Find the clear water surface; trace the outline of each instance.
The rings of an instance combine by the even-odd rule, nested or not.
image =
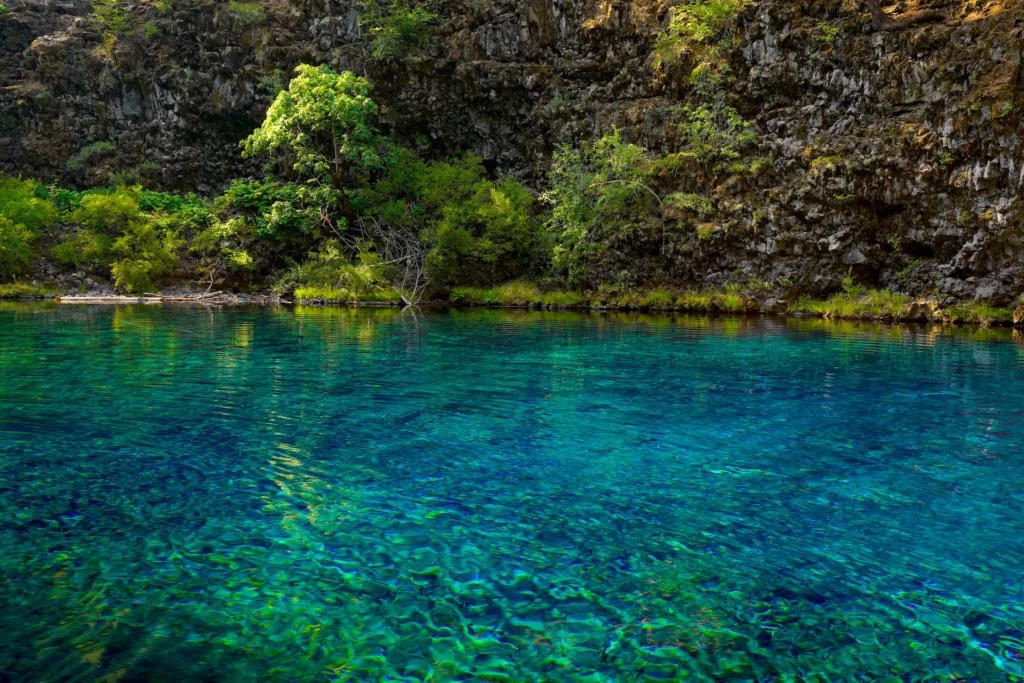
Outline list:
[[[951,333],[755,320],[487,312],[404,314],[397,311],[70,307],[7,304],[0,317],[0,681],[1008,681],[1024,679],[1024,347],[1007,332]]]

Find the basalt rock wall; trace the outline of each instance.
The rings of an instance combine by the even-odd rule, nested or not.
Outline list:
[[[460,149],[478,152],[495,173],[512,173],[539,190],[555,144],[589,139],[615,127],[656,154],[677,151],[679,134],[671,113],[690,95],[687,62],[655,74],[650,51],[669,11],[663,0],[468,0],[434,4],[440,16],[427,44],[391,64],[373,60],[356,3],[343,0],[267,1],[263,18],[255,23],[215,2],[140,3],[130,9],[131,29],[106,51],[88,3],[81,0],[10,0],[0,20],[0,169],[77,185],[103,184],[114,172],[131,171],[156,187],[213,193],[231,179],[259,170],[239,157],[238,142],[258,124],[274,92],[298,63],[326,63],[364,75],[376,83],[383,123],[440,155]],[[682,226],[671,235],[632,236],[607,243],[596,276],[629,284],[722,285],[730,282],[789,283],[812,294],[834,291],[848,272],[864,283],[924,294],[1007,303],[1024,291],[1024,230],[1018,197],[1024,176],[1019,92],[1024,15],[1018,2],[906,2],[884,8],[888,23],[873,26],[866,2],[760,0],[747,6],[728,34],[734,105],[760,134],[754,156],[772,158],[772,167],[757,176],[730,177],[711,190],[717,213],[701,231]],[[82,152],[102,142],[112,143],[91,155]]]

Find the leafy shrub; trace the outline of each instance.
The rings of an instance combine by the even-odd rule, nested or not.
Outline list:
[[[678,62],[683,55],[700,50],[717,39],[728,24],[751,0],[689,0],[685,2],[675,0],[672,4],[672,16],[666,29],[656,39],[653,58],[655,68],[660,68],[664,65]]]
[[[98,141],[90,144],[82,148],[73,156],[67,162],[67,166],[72,169],[78,169],[87,161],[92,158],[105,155],[115,150],[116,148],[115,144],[109,141]]]
[[[818,27],[820,33],[818,37],[819,40],[824,43],[830,43],[834,42],[840,32],[839,28],[831,25],[826,22],[819,22]]]
[[[365,4],[366,11],[360,18],[361,25],[366,26],[372,39],[371,54],[377,61],[390,62],[403,55],[410,49],[422,44],[426,38],[427,28],[437,20],[437,16],[424,7],[411,5],[408,0],[394,0],[386,5],[373,0],[368,0]]]
[[[110,32],[120,36],[130,30],[130,16],[128,6],[121,0],[95,0],[91,6],[93,11],[91,18],[101,33]]]
[[[328,240],[320,250],[311,253],[306,261],[285,271],[275,284],[274,290],[280,293],[295,291],[303,288],[332,289],[347,292],[350,296],[365,295],[375,292],[390,290],[388,279],[388,268],[382,264],[379,255],[365,249],[358,254],[354,262],[345,256],[340,244],[335,240]],[[323,298],[321,297],[299,297],[303,298]]]
[[[116,285],[132,293],[140,293],[154,289],[163,277],[173,272],[177,261],[174,253],[180,244],[171,233],[161,234],[155,225],[149,222],[138,221],[129,224],[124,234],[113,243],[113,252],[121,257],[111,265],[111,270]]]
[[[241,143],[244,158],[274,154],[279,164],[287,163],[292,173],[305,183],[304,194],[299,198],[305,207],[309,207],[315,223],[342,229],[356,219],[351,206],[351,183],[355,174],[364,174],[383,167],[389,143],[371,124],[379,110],[369,95],[373,87],[368,81],[349,72],[337,73],[325,66],[315,67],[303,64],[298,66],[288,89],[279,93],[269,109],[262,125]]]
[[[488,283],[522,275],[537,269],[545,259],[546,245],[538,225],[531,213],[533,198],[529,191],[514,179],[508,178],[497,184],[488,180],[480,158],[474,155],[467,155],[459,159],[427,165],[422,171],[419,181],[420,208],[428,214],[430,252],[426,256],[426,267],[433,281],[441,283]]]
[[[334,303],[362,303],[397,304],[401,303],[401,296],[398,291],[388,288],[366,292],[353,292],[345,289],[316,287],[301,287],[295,291],[295,298],[300,301]]]
[[[679,128],[681,136],[682,150],[676,157],[682,160],[693,162],[701,171],[703,176],[713,182],[715,175],[740,157],[743,149],[756,143],[758,138],[751,124],[740,115],[735,108],[723,105],[713,106],[706,103],[696,107],[687,106],[682,109],[683,120]]]
[[[72,265],[77,268],[83,265],[109,265],[111,257],[111,247],[114,241],[109,237],[86,230],[83,230],[50,249],[52,254],[61,264]]]
[[[126,231],[130,225],[142,221],[144,217],[139,205],[142,188],[121,186],[108,193],[85,194],[81,198],[80,208],[71,215],[72,220],[99,234],[115,236]]]
[[[684,193],[673,193],[665,198],[664,203],[666,206],[694,213],[701,218],[708,216],[713,212],[714,206],[711,199],[703,195]]]
[[[23,225],[14,222],[5,215],[0,214],[0,281],[8,280],[22,273],[27,268],[35,254],[32,244],[33,235],[30,230]]]
[[[622,141],[619,130],[593,143],[586,143],[580,148],[562,146],[556,149],[549,178],[549,189],[542,197],[551,207],[551,215],[547,225],[554,240],[553,260],[555,267],[566,270],[570,284],[583,280],[590,260],[607,239],[623,234],[639,221],[653,219],[661,200],[651,185],[654,165],[645,148]]]
[[[309,188],[287,183],[235,180],[220,199],[220,205],[222,209],[236,212],[245,219],[244,227],[257,237],[281,240],[292,238],[308,232],[316,226],[320,217],[320,204],[331,200],[319,194],[318,188]]]
[[[20,225],[32,233],[36,233],[54,224],[57,220],[58,212],[54,203],[47,198],[46,190],[33,181],[11,178],[0,175],[0,215],[5,217],[15,224]]]
[[[844,294],[850,297],[857,297],[861,295],[866,291],[866,287],[856,283],[852,267],[850,267],[842,282],[842,287]]]

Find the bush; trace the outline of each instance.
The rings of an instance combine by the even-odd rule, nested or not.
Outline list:
[[[111,269],[116,285],[132,293],[142,293],[154,289],[163,277],[173,272],[176,264],[175,252],[179,245],[178,240],[170,233],[161,234],[153,223],[138,221],[130,224],[124,234],[113,243],[113,251],[122,258],[113,263]]]
[[[719,103],[714,106],[705,103],[697,107],[685,106],[681,112],[683,120],[679,127],[683,149],[676,157],[694,163],[700,170],[703,177],[713,183],[717,173],[730,168],[731,164],[740,158],[742,150],[757,143],[758,138],[751,123],[745,120],[735,108]]]
[[[47,197],[45,189],[33,181],[5,177],[0,174],[0,215],[34,233],[55,224],[58,214],[57,208]]]
[[[84,264],[89,265],[109,265],[111,257],[111,247],[114,241],[109,237],[84,230],[65,240],[51,249],[51,253],[60,263],[78,268]]]
[[[0,215],[0,281],[8,280],[24,272],[31,262],[35,252],[31,244],[33,235],[25,226],[14,222],[4,215]]]
[[[637,226],[643,229],[645,221],[660,220],[660,199],[652,188],[654,164],[643,147],[622,141],[618,129],[597,141],[578,148],[563,146],[556,149],[549,178],[549,190],[541,197],[552,206],[548,227],[554,241],[553,260],[555,267],[566,271],[570,284],[585,280],[589,263],[605,241],[626,235]]]
[[[244,229],[257,237],[278,240],[290,239],[307,233],[318,223],[320,197],[310,203],[306,201],[316,189],[303,187],[293,184],[244,180],[235,180],[219,200],[221,209],[236,212],[244,218]]]
[[[347,258],[336,241],[330,240],[318,251],[311,253],[306,261],[287,270],[277,281],[274,288],[279,294],[302,289],[336,290],[346,292],[351,296],[369,295],[375,292],[390,291],[387,268],[381,264],[380,257],[369,251],[361,252],[354,263]],[[323,297],[299,297],[303,298],[325,298]]]
[[[143,220],[143,215],[139,205],[141,194],[141,187],[119,187],[112,192],[83,195],[81,199],[81,207],[71,215],[71,220],[80,223],[88,229],[100,234],[115,236],[126,231],[133,224]]]
[[[666,29],[658,37],[655,43],[653,58],[655,68],[678,62],[683,55],[699,51],[718,38],[731,20],[748,4],[750,0],[688,0],[684,3],[679,0],[672,2],[672,16]]]
[[[108,154],[116,149],[114,143],[107,141],[99,141],[88,145],[82,148],[73,156],[67,162],[67,166],[72,169],[78,169],[87,161],[92,158]]]
[[[527,189],[511,177],[497,184],[487,179],[480,158],[470,155],[459,160],[430,165],[424,172],[420,193],[426,207],[436,218],[429,227],[431,248],[426,259],[426,268],[433,282],[443,283],[483,284],[528,274],[547,264],[547,246],[539,226],[531,214],[533,198]]]
[[[425,41],[427,30],[437,19],[436,15],[423,7],[410,5],[408,0],[395,0],[385,7],[381,5],[375,0],[369,0],[366,4],[367,12],[360,17],[360,24],[369,28],[369,33],[372,38],[371,53],[375,60],[389,62],[403,55],[410,49],[420,45]]]

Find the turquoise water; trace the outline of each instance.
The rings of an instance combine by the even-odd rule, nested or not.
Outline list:
[[[0,317],[0,681],[1007,681],[1024,679],[1024,347],[1007,332],[950,333],[774,321],[484,312],[404,314],[393,311],[4,306]]]

